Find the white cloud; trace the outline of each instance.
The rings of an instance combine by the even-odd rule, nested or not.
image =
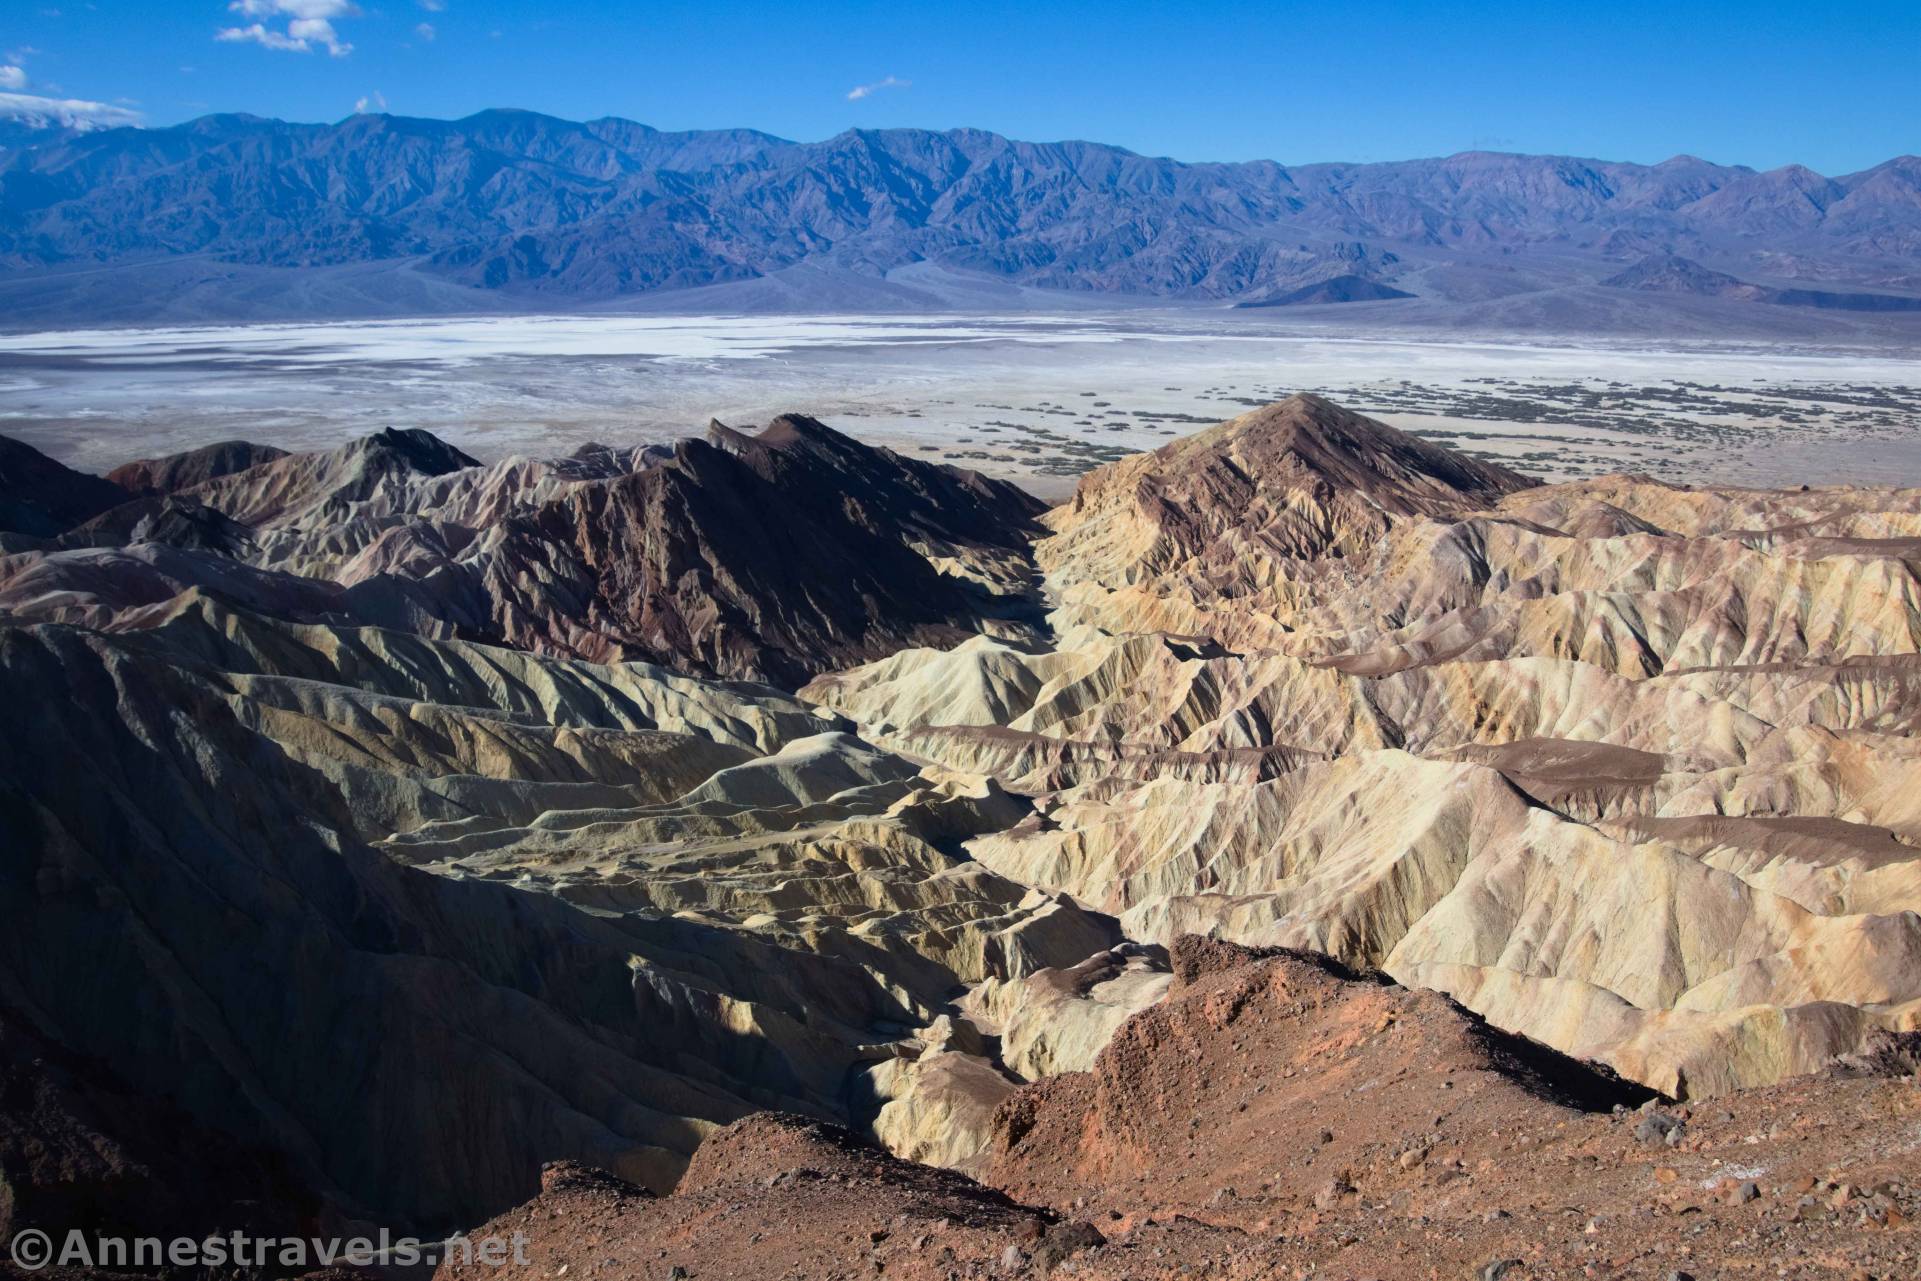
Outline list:
[[[25,88],[28,82],[26,74],[22,68],[16,65],[6,64],[0,66],[0,90],[20,90]]]
[[[289,25],[289,35],[302,43],[310,41],[324,45],[333,57],[342,57],[351,52],[352,45],[341,41],[329,20],[318,18],[294,19]]]
[[[230,0],[229,9],[248,17],[271,17],[282,15],[298,19],[329,19],[357,15],[359,11],[350,0]]]
[[[27,94],[0,92],[0,119],[11,120],[34,127],[66,127],[85,131],[124,126],[139,126],[143,121],[139,112],[103,103],[83,100],[59,99]]]
[[[437,35],[436,27],[432,23],[422,22],[416,26],[415,33],[422,40],[428,42],[434,41]]]
[[[324,47],[332,57],[345,57],[354,47],[342,39],[334,25],[334,19],[357,15],[360,10],[349,0],[230,0],[229,10],[257,21],[217,30],[215,40],[223,42],[254,42],[274,51],[307,52],[316,47]],[[284,30],[270,24],[282,18],[288,19]]]
[[[368,96],[361,97],[356,101],[355,110],[357,114],[364,114],[371,111],[378,112],[385,112],[388,108],[388,104],[382,92],[376,89]]]
[[[878,82],[857,86],[846,94],[847,101],[858,101],[886,89],[911,87],[911,81],[889,75]]]
[[[221,42],[256,42],[271,50],[306,52],[308,45],[276,30],[270,30],[260,23],[254,23],[247,26],[223,28],[216,32],[215,39]]]
[[[430,12],[440,12],[444,11],[446,7],[445,0],[417,0],[421,8]]]

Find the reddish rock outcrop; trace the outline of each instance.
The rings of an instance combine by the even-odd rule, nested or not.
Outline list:
[[[237,440],[216,443],[181,452],[124,464],[107,473],[106,479],[135,496],[166,495],[285,457],[288,451],[272,446]]]

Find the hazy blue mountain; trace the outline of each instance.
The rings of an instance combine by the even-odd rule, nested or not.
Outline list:
[[[612,117],[583,123],[501,109],[455,121],[361,114],[328,126],[220,114],[166,129],[18,130],[0,137],[0,277],[49,281],[20,296],[43,312],[67,298],[76,314],[111,311],[116,297],[97,282],[63,295],[59,274],[104,263],[126,265],[128,283],[160,280],[154,264],[191,258],[229,269],[406,268],[409,297],[478,297],[601,300],[767,277],[806,265],[810,279],[875,278],[914,264],[1030,287],[1176,300],[1374,302],[1434,297],[1422,274],[1500,259],[1558,285],[1600,282],[1640,259],[1687,257],[1786,289],[1840,281],[1899,296],[1921,292],[1921,159],[1907,157],[1834,179],[1794,166],[1764,173],[1683,156],[1655,165],[1488,153],[1380,164],[1183,163],[1089,142],[1027,143],[976,130],[858,130],[804,144],[746,130],[669,133]]]

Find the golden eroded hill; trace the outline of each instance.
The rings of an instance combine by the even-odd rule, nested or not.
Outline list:
[[[854,717],[877,742],[1032,794],[1035,815],[970,843],[972,856],[1004,875],[1118,916],[1128,937],[1153,943],[1198,930],[1252,944],[1311,948],[1453,996],[1492,1021],[1681,1097],[1774,1082],[1858,1047],[1872,1031],[1921,1026],[1921,815],[1913,725],[1921,706],[1920,491],[1852,489],[1778,493],[1692,489],[1629,476],[1546,488],[1465,460],[1313,397],[1299,397],[1088,475],[1035,550],[1052,608],[1053,644],[1035,649],[978,638],[949,651],[916,650],[813,682],[802,695]]]

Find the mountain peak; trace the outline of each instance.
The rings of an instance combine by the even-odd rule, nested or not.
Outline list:
[[[757,433],[751,434],[728,426],[715,419],[710,420],[707,432],[708,442],[731,453],[740,453],[750,449],[784,450],[811,443],[837,450],[844,448],[864,449],[851,438],[806,415],[790,413],[777,416]]]
[[[1516,473],[1427,442],[1314,394],[1300,393],[1225,422],[1219,426],[1155,451],[1175,472],[1217,460],[1241,471],[1259,487],[1294,486],[1310,479],[1323,485],[1365,493],[1408,514],[1429,509],[1437,501],[1449,507],[1489,502],[1533,483]]]
[[[405,464],[408,469],[430,476],[436,476],[480,465],[478,461],[424,429],[405,429],[388,427],[355,443],[350,449],[391,457]]]
[[[1463,517],[1535,482],[1521,475],[1426,442],[1313,394],[1299,394],[1245,414],[1188,438],[1095,470],[1083,478],[1072,502],[1047,518],[1055,533],[1039,554],[1044,567],[1074,562],[1074,573],[1112,589],[1164,572],[1189,572],[1234,592],[1282,573],[1277,564],[1366,555],[1394,525],[1411,519]]]

